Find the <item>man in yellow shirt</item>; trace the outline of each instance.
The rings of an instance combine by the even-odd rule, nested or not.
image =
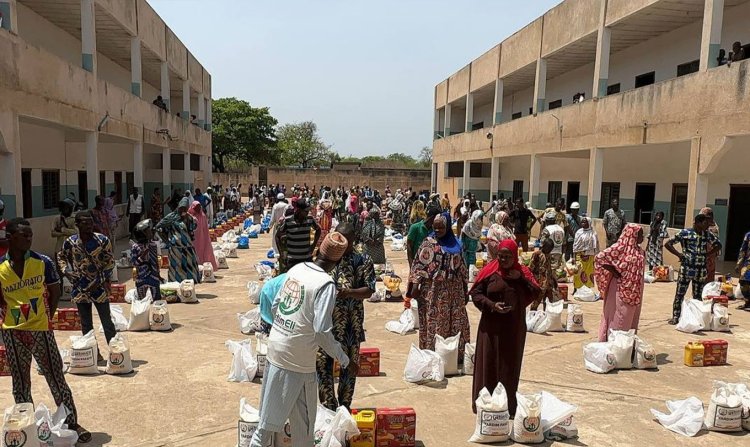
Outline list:
[[[6,230],[9,242],[8,253],[0,259],[0,314],[2,318],[2,337],[12,378],[12,391],[16,403],[33,402],[31,392],[31,359],[33,355],[46,380],[57,405],[64,405],[70,412],[65,421],[70,429],[78,432],[80,444],[91,440],[91,434],[78,424],[77,413],[72,394],[63,374],[63,365],[53,332],[50,328],[50,318],[55,313],[61,293],[60,280],[54,264],[48,257],[30,250],[33,234],[30,223],[18,217],[9,221]]]

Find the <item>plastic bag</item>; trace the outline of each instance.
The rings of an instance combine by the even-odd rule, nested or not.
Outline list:
[[[461,333],[460,332],[452,337],[444,338],[437,333],[435,337],[435,352],[442,358],[444,365],[444,372],[447,376],[459,374],[458,365],[458,350]]]
[[[433,351],[427,350],[421,350],[412,343],[406,362],[404,373],[404,381],[411,383],[417,383],[430,380],[435,381],[442,381],[444,378],[444,366],[442,358],[438,354]]]
[[[541,421],[541,402],[542,398],[540,394],[524,395],[516,392],[517,402],[517,409],[513,424],[512,438],[515,442],[529,444],[540,443],[544,441],[544,436]]]
[[[394,251],[401,251],[405,250],[405,240],[403,239],[396,239],[394,238],[391,244],[391,250]]]
[[[201,282],[206,283],[215,283],[216,280],[213,267],[211,263],[204,263],[203,265]]]
[[[474,371],[475,363],[475,359],[476,345],[473,343],[466,343],[464,353],[464,361],[463,363],[464,367],[463,373],[467,375],[473,375]]]
[[[648,343],[639,337],[635,335],[635,355],[633,363],[633,367],[637,369],[656,369],[658,366],[655,349]]]
[[[236,243],[237,241],[237,235],[235,231],[236,230],[229,230],[221,236],[221,240],[226,243]]]
[[[153,303],[150,312],[150,329],[154,331],[171,331],[172,329],[169,313],[166,301],[160,300]]]
[[[419,312],[418,309],[419,305],[416,299],[411,299],[409,303],[409,307],[412,312],[412,318],[414,321],[414,329],[416,330],[420,328],[419,316]]]
[[[705,416],[704,423],[709,431],[729,432],[742,431],[742,398],[737,392],[737,388],[735,384],[730,384],[716,380],[713,385],[714,389]]]
[[[570,439],[574,439],[578,437],[578,430],[575,421],[574,416],[571,416],[553,427],[549,430],[544,432],[545,439],[553,441],[562,441]]]
[[[541,393],[541,417],[542,431],[545,432],[552,430],[556,426],[571,418],[577,410],[577,407],[571,404],[562,401],[552,394],[543,390]]]
[[[93,329],[86,334],[81,336],[71,336],[70,339],[72,346],[70,353],[71,359],[71,366],[69,372],[73,374],[98,374],[97,362],[98,356],[98,348]]]
[[[22,403],[11,406],[5,409],[2,433],[2,447],[7,447],[24,446],[29,441],[37,439],[34,407],[34,403]]]
[[[645,273],[644,276],[644,282],[650,284],[656,282],[656,277],[648,273]]]
[[[414,312],[410,309],[404,309],[398,321],[391,321],[387,322],[385,326],[386,330],[396,333],[400,335],[404,335],[414,330],[416,325],[416,321],[414,317]]]
[[[79,435],[73,430],[68,429],[65,420],[70,413],[64,405],[59,406],[54,415],[43,403],[38,405],[34,415],[36,422],[36,434],[40,447],[75,447]]]
[[[216,260],[217,264],[217,269],[229,269],[229,268],[226,255],[223,250],[218,250],[214,251],[214,256]]]
[[[729,319],[728,308],[717,304],[713,305],[712,315],[711,330],[719,332],[732,332],[729,324]]]
[[[700,301],[693,299],[686,299],[683,300],[681,307],[681,315],[678,323],[675,328],[679,331],[687,333],[694,333],[704,329],[703,307]],[[709,328],[710,326],[710,319],[709,321]]]
[[[605,374],[615,369],[616,359],[609,342],[593,342],[583,346],[584,364],[586,369],[594,373]]]
[[[153,300],[150,290],[148,290],[145,298],[140,300],[135,300],[132,304],[130,310],[130,317],[127,331],[145,331],[150,330],[149,317],[149,311]]]
[[[615,369],[631,369],[633,366],[633,356],[635,341],[635,330],[623,331],[609,329],[608,337],[608,341],[610,344],[610,348],[615,357]]]
[[[742,418],[741,425],[744,430],[750,431],[750,390],[747,385],[743,384],[735,384],[735,389],[737,393],[740,397],[742,402]]]
[[[127,340],[123,334],[118,334],[109,341],[109,353],[107,361],[106,374],[118,375],[131,373],[133,370],[129,346]]]
[[[245,397],[240,400],[239,418],[238,423],[238,442],[237,447],[250,447],[252,438],[258,427],[259,421],[259,411],[251,405],[247,403]]]
[[[473,434],[468,441],[476,443],[490,443],[503,442],[508,440],[510,436],[510,421],[508,409],[508,401],[506,391],[502,383],[498,383],[492,394],[485,387],[481,390],[475,402],[477,411],[475,421],[475,429]]]
[[[245,313],[238,313],[237,316],[240,326],[240,330],[243,334],[247,335],[252,334],[261,330],[260,326],[261,322],[260,312],[260,308],[257,307]]]
[[[160,285],[160,293],[161,299],[165,300],[169,303],[174,303],[179,301],[184,300],[182,296],[183,292],[181,289],[181,283],[177,282],[168,282]]]
[[[703,289],[701,295],[701,299],[705,300],[711,297],[716,297],[721,295],[722,287],[722,282],[713,281],[706,284]]]
[[[221,249],[224,253],[227,259],[228,258],[238,258],[237,248],[238,244],[236,243],[226,243],[222,244]]]
[[[127,331],[128,325],[128,318],[124,317],[124,312],[121,306],[116,304],[110,304],[110,311],[111,319],[114,325],[117,332]],[[103,327],[100,323],[99,329],[99,333],[103,333],[104,331]]]
[[[137,289],[131,289],[126,292],[126,293],[124,298],[126,303],[131,304],[133,301],[138,299],[138,293]]]
[[[347,436],[355,436],[360,433],[356,422],[347,409],[340,405],[335,412],[328,409],[318,404],[314,426],[314,443],[315,447],[342,447],[346,445]]]
[[[256,360],[258,364],[258,370],[256,375],[259,377],[263,377],[264,373],[267,363],[268,343],[268,339],[266,335],[260,331],[255,334],[256,338]]]
[[[733,292],[735,299],[744,299],[740,284],[737,284],[734,288]]]
[[[192,278],[187,280],[183,280],[179,285],[179,291],[178,295],[180,299],[184,303],[198,303],[197,295],[195,292],[195,282]]]
[[[251,304],[255,304],[256,305],[260,303],[260,298],[261,286],[258,281],[251,281],[247,283],[248,295]]]
[[[527,331],[539,334],[542,334],[548,331],[552,325],[552,321],[548,318],[546,312],[542,311],[535,311],[531,310],[526,315],[526,321]]]
[[[272,267],[261,263],[257,263],[255,266],[260,281],[264,281],[271,278],[272,276]]]
[[[584,285],[580,288],[573,294],[573,298],[579,301],[586,302],[595,302],[598,298],[595,293],[592,289]]]
[[[550,322],[550,326],[549,331],[554,332],[560,332],[565,330],[565,327],[562,322],[562,314],[564,307],[564,300],[559,300],[554,302],[550,302],[549,299],[546,299],[546,310],[547,318]]]
[[[258,370],[258,364],[252,349],[252,340],[247,339],[240,341],[226,340],[225,345],[233,355],[232,365],[226,381],[235,382],[249,382],[253,380]]]
[[[473,264],[469,266],[469,273],[468,282],[470,283],[474,283],[479,271],[476,266]]]
[[[654,409],[649,410],[659,423],[669,430],[682,435],[690,437],[694,436],[702,430],[704,419],[704,410],[702,402],[697,397],[689,397],[688,399],[682,400],[667,401],[666,405],[670,413],[666,414]]]

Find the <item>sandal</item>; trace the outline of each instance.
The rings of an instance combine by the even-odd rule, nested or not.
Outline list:
[[[69,425],[69,429],[76,431],[78,438],[78,443],[87,443],[91,441],[92,437],[90,432],[89,432],[81,426],[77,424]]]
[[[673,325],[677,325],[679,321],[678,319],[673,317],[669,321],[668,319],[668,324]]]

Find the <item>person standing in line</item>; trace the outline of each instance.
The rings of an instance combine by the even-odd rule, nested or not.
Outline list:
[[[137,273],[135,280],[135,285],[140,299],[144,299],[149,290],[154,301],[161,300],[160,290],[161,278],[159,269],[157,243],[154,241],[152,223],[151,219],[147,219],[138,223],[135,228],[133,234],[134,240],[131,246],[131,262]]]
[[[643,231],[639,224],[626,224],[619,241],[596,255],[596,280],[604,301],[604,305],[598,334],[600,342],[607,342],[610,329],[626,331],[633,329],[637,332],[643,299],[645,254],[640,245],[644,239]]]
[[[384,244],[385,230],[385,226],[380,216],[380,210],[377,206],[373,206],[369,213],[369,218],[363,228],[362,235],[363,249],[370,257],[375,264],[386,264],[386,258]]]
[[[144,199],[142,195],[140,195],[137,187],[133,187],[131,194],[128,201],[127,214],[129,217],[129,234],[132,234],[135,225],[142,220],[144,209]]]
[[[624,213],[619,207],[619,200],[615,198],[611,200],[611,208],[605,212],[603,220],[603,225],[606,233],[607,247],[612,246],[619,238],[627,222]]]
[[[537,222],[537,218],[525,205],[522,198],[516,198],[516,207],[511,211],[509,215],[514,227],[514,234],[519,246],[523,249],[524,252],[528,252],[529,248],[528,244],[529,240],[529,235],[534,226]]]
[[[715,281],[717,260],[720,254],[720,250],[713,252],[711,256],[707,256],[706,263],[707,274],[706,278],[706,282],[711,282]],[[719,228],[715,221],[713,210],[709,207],[704,207],[699,212],[707,217],[709,222],[707,231],[713,234],[716,239],[720,241],[720,235]],[[714,247],[707,247],[710,249]]]
[[[332,315],[336,300],[336,285],[330,275],[348,248],[347,238],[336,232],[331,232],[321,245],[319,254],[315,262],[301,262],[291,268],[281,289],[276,295],[272,306],[273,324],[268,340],[267,366],[260,394],[260,419],[250,444],[251,447],[266,447],[271,444],[274,433],[282,432],[288,419],[290,425],[293,447],[305,447],[314,446],[313,435],[319,397],[316,370],[317,350],[321,348],[338,361],[342,369],[350,368],[355,375],[358,365],[349,359],[333,335]]]
[[[567,238],[565,249],[565,259],[566,261],[574,259],[574,252],[573,247],[577,231],[581,228],[582,220],[579,214],[580,210],[580,204],[577,202],[573,202],[570,206],[570,213],[565,216],[567,225],[565,229],[566,230]]]
[[[211,186],[208,186],[205,193],[208,199],[208,203],[206,207],[206,213],[208,220],[209,228],[214,228],[215,209],[214,204],[215,199],[215,195]]]
[[[750,310],[750,232],[747,232],[743,239],[739,253],[735,271],[739,278],[739,285],[742,297],[746,303],[737,309],[744,310]]]
[[[556,214],[555,210],[551,208],[544,214],[544,226],[540,235],[540,239],[542,242],[550,238],[554,244],[554,246],[549,256],[552,270],[558,270],[563,263],[563,252],[566,239],[566,235],[564,227],[558,224],[555,216]]]
[[[403,195],[399,192],[388,205],[389,208],[392,213],[392,222],[391,227],[394,233],[404,234],[407,229],[406,225],[405,204]]]
[[[115,191],[111,191],[109,197],[105,199],[104,203],[104,207],[108,214],[109,218],[109,229],[108,236],[111,239],[116,239],[117,229],[118,224],[120,219],[114,207],[116,202],[117,192]]]
[[[56,312],[61,294],[61,287],[57,269],[51,259],[31,250],[33,235],[31,225],[27,220],[16,218],[7,223],[8,251],[0,261],[0,306],[3,310],[1,334],[12,379],[12,393],[16,404],[33,402],[31,390],[31,358],[35,359],[48,384],[56,405],[65,407],[70,413],[65,420],[69,428],[77,433],[79,443],[88,443],[91,439],[91,434],[78,424],[78,415],[73,396],[63,373],[63,364],[54,334],[50,327],[50,317]]]
[[[531,310],[537,310],[540,303],[546,311],[546,304],[545,297],[554,302],[554,292],[558,289],[557,281],[552,267],[551,254],[554,248],[554,242],[549,238],[543,240],[540,250],[536,250],[533,252],[529,266],[529,271],[533,274],[540,289],[530,307]]]
[[[55,252],[54,250],[55,256],[59,253],[66,239],[71,236],[77,233],[77,229],[75,225],[75,221],[72,215],[75,204],[71,199],[65,199],[58,204],[58,206],[60,213],[54,220],[52,224],[51,236],[56,239]]]
[[[273,316],[272,311],[273,301],[286,280],[288,273],[282,273],[264,282],[260,292],[259,300],[260,314],[261,318],[260,325],[261,332],[267,336],[269,335],[273,324]]]
[[[168,280],[172,282],[180,282],[191,279],[198,283],[202,280],[199,271],[198,258],[193,244],[194,234],[197,225],[195,220],[188,213],[189,199],[185,197],[180,201],[175,210],[167,215],[156,225],[155,229],[166,246],[168,253],[169,263]]]
[[[318,209],[316,215],[316,221],[321,229],[321,236],[318,241],[317,247],[331,230],[333,222],[333,206],[327,192],[325,194],[318,204]]]
[[[647,254],[647,262],[648,270],[652,272],[655,267],[663,265],[663,252],[664,240],[668,238],[667,225],[663,211],[657,211],[654,219],[650,225],[650,232],[648,237]]]
[[[199,202],[202,208],[205,214],[209,205],[211,201],[210,197],[202,192],[200,188],[196,188],[193,196],[193,200]]]
[[[409,267],[413,264],[414,258],[418,251],[418,250],[422,243],[428,236],[432,230],[433,220],[442,213],[438,210],[431,210],[427,212],[426,218],[422,221],[412,225],[409,229],[406,244],[407,256]]]
[[[335,230],[345,237],[348,243],[345,253],[331,274],[337,289],[337,294],[332,316],[334,338],[339,343],[352,364],[359,365],[359,354],[360,344],[365,341],[364,323],[365,319],[363,301],[371,296],[375,291],[376,280],[373,261],[368,255],[355,248],[354,228],[350,224],[342,223]],[[340,404],[350,410],[355,388],[357,371],[353,368],[341,370],[339,378],[338,390],[334,393],[334,359],[319,348],[317,359],[317,371],[320,402],[327,408],[334,411]]]
[[[461,242],[463,249],[463,258],[468,270],[476,262],[476,254],[480,247],[480,241],[482,234],[482,228],[484,213],[480,210],[476,210],[472,212],[471,217],[464,225],[461,231]]]
[[[188,210],[188,214],[194,219],[195,227],[193,234],[193,244],[198,260],[199,264],[210,263],[215,271],[218,269],[218,263],[215,257],[213,247],[210,240],[208,224],[207,218],[200,203],[196,200],[192,204]]]
[[[91,215],[93,220],[94,230],[110,239],[110,231],[112,227],[110,220],[110,216],[104,206],[105,199],[101,196],[97,195],[95,198],[95,206],[91,210]]]
[[[279,247],[277,244],[276,234],[284,218],[284,214],[289,205],[283,193],[278,193],[276,197],[276,202],[273,207],[271,213],[272,242],[273,248],[276,254],[280,254]]]
[[[595,256],[599,251],[599,242],[598,237],[591,224],[591,219],[584,216],[581,220],[581,227],[576,233],[573,245],[574,260],[578,266],[578,270],[574,276],[574,293],[580,288],[586,286],[590,288],[594,287]]]
[[[426,215],[424,203],[422,201],[416,200],[412,206],[409,221],[409,225],[412,225],[416,223],[425,219]]]
[[[563,235],[561,243],[556,242],[556,249],[559,244],[560,251],[560,259],[562,259],[564,254],[567,252],[567,241],[569,234],[569,226],[567,216],[563,210],[565,207],[565,198],[558,198],[553,207],[546,207],[544,214],[544,220],[542,223],[542,231],[549,225],[558,225],[563,231]],[[552,222],[550,222],[550,217],[552,217]]]
[[[163,215],[163,209],[164,203],[160,194],[160,188],[156,187],[153,191],[151,198],[150,205],[150,219],[154,222],[158,222],[162,219]]]
[[[306,262],[310,262],[313,256],[313,252],[321,233],[321,229],[315,221],[309,214],[311,208],[306,199],[300,198],[293,203],[294,214],[285,218],[277,232],[275,237],[278,247],[282,247],[281,238],[285,239],[286,250],[282,250],[279,257],[284,259],[285,270],[279,273],[284,273],[298,263]],[[314,239],[311,244],[310,235],[314,229],[315,234]]]
[[[116,334],[116,330],[110,314],[109,297],[111,293],[111,277],[115,265],[111,242],[105,235],[95,232],[93,219],[90,212],[84,210],[76,215],[75,222],[79,233],[71,236],[64,242],[61,252],[57,255],[60,272],[68,278],[72,286],[72,301],[78,309],[82,327],[82,334],[86,334],[94,329],[93,323],[92,306],[96,307],[104,331],[107,344]],[[99,349],[99,360],[103,360],[101,352]]]
[[[721,243],[708,229],[711,220],[705,215],[699,214],[695,217],[693,228],[681,230],[665,243],[665,248],[680,260],[681,265],[678,278],[673,306],[672,318],[668,322],[672,325],[676,325],[679,321],[683,299],[691,282],[692,282],[693,299],[702,300],[702,291],[705,284],[707,272],[706,266],[707,258],[721,250]],[[682,246],[682,253],[678,252],[673,246],[678,243]]]

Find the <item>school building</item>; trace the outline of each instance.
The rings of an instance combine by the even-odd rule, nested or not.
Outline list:
[[[726,58],[750,57],[750,0],[566,0],[454,73],[435,87],[433,188],[456,197],[469,190],[483,201],[493,196],[522,197],[538,209],[560,197],[580,202],[582,210],[595,218],[602,217],[612,198],[618,198],[630,222],[650,223],[656,211],[664,211],[670,227],[683,228],[692,224],[692,217],[705,205],[713,207],[724,243],[726,260],[735,260],[743,236],[750,228],[750,80],[750,62],[739,60],[727,63]]]
[[[161,188],[163,197],[172,189],[207,185],[211,175],[211,76],[145,0],[0,0],[0,196],[6,205],[5,218],[21,216],[31,219],[35,232],[34,248],[49,254],[55,245],[50,235],[52,217],[57,214],[58,201],[72,194],[89,207],[93,206],[95,195],[117,193],[118,213],[124,215],[128,192],[135,185],[148,201],[154,188]],[[168,111],[151,104],[160,94]],[[127,224],[122,224],[120,234],[127,233]]]

